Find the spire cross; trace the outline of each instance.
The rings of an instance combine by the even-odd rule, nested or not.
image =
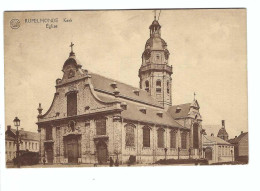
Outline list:
[[[196,98],[196,93],[194,91],[194,101]]]
[[[73,48],[74,44],[71,42],[70,46],[71,48],[71,52],[73,52]]]

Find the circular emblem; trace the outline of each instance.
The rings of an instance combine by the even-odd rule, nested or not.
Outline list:
[[[17,19],[12,19],[10,22],[10,27],[13,29],[18,29],[20,26],[20,21]]]

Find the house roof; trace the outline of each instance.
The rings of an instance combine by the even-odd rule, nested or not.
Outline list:
[[[5,135],[5,140],[14,141],[15,141],[15,138],[12,137],[8,135]]]
[[[188,116],[190,109],[191,103],[185,103],[187,104],[174,105],[168,108],[168,112],[174,119],[186,117]],[[178,111],[177,109],[178,107]]]
[[[162,109],[158,109],[154,107],[147,106],[133,102],[129,101],[125,101],[126,106],[127,104],[127,109],[122,111],[122,117],[125,119],[150,123],[158,125],[163,125],[178,128],[187,129],[174,120],[168,112]],[[99,93],[98,96],[101,100],[108,101],[114,101],[114,99],[106,96]],[[140,110],[141,108],[146,109],[146,113],[141,112]],[[158,115],[159,112],[163,116]]]
[[[147,92],[146,91],[130,85],[128,85],[122,82],[102,76],[98,74],[92,73],[88,73],[90,74],[92,79],[91,81],[96,91],[101,91],[106,92],[110,94],[113,94],[115,90],[115,88],[113,88],[111,84],[115,82],[116,83],[116,87],[119,92],[119,97],[123,97],[123,98],[139,102],[144,103],[157,107],[163,108],[163,106]],[[139,91],[139,95],[138,95],[133,91],[137,90]]]
[[[240,142],[242,138],[246,136],[248,133],[249,132],[244,132],[246,133],[241,133],[238,137],[228,140],[228,142],[232,144],[236,144]]]
[[[19,135],[20,135],[22,140],[32,140],[39,141],[40,137],[39,133],[35,132],[20,130],[19,131]],[[15,134],[16,134],[16,130],[11,128],[11,131]]]
[[[210,136],[204,135],[205,139],[205,142],[214,142],[218,144],[219,145],[231,145],[229,142],[225,141],[222,139],[218,137],[212,136]]]

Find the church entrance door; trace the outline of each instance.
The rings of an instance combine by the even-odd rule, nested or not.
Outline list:
[[[208,146],[205,150],[205,158],[208,160],[212,160],[212,149],[209,147]]]
[[[107,151],[107,146],[102,140],[97,146],[97,152],[98,162],[101,164],[107,163],[108,156]]]
[[[80,142],[80,137],[78,136],[72,135],[68,135],[70,136],[65,137],[64,143],[65,149],[65,157],[69,158],[68,159],[68,163],[78,163],[78,159],[80,156],[80,147],[81,149]]]
[[[77,163],[78,161],[78,143],[77,139],[73,138],[75,139],[72,139],[68,140],[67,144],[68,154],[68,162],[71,163]]]

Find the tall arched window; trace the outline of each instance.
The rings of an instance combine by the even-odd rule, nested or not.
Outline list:
[[[158,128],[157,134],[158,140],[157,144],[158,143],[157,147],[158,145],[158,148],[164,148],[164,129],[160,128],[159,130]]]
[[[145,89],[148,93],[149,91],[149,81],[147,81],[149,80],[145,81]]]
[[[170,132],[170,148],[176,148],[177,133],[177,131],[173,130]]]
[[[96,135],[106,135],[106,119],[104,118],[100,118],[102,119],[97,119],[96,122]]]
[[[187,134],[184,130],[181,134],[181,148],[183,149],[187,149]]]
[[[76,92],[72,92],[68,94],[67,97],[67,116],[70,116],[77,115],[77,94]]]
[[[150,128],[146,126],[144,127],[143,128],[143,147],[150,147]]]
[[[127,124],[125,127],[126,132],[126,136],[125,140],[126,142],[126,146],[134,146],[135,142],[135,138],[134,133],[135,126],[131,124]]]
[[[194,148],[198,149],[199,147],[199,135],[198,132],[199,134],[198,129],[199,128],[198,123],[194,123],[193,128],[193,148]]]
[[[157,80],[156,83],[156,91],[157,93],[161,93],[161,80]]]

